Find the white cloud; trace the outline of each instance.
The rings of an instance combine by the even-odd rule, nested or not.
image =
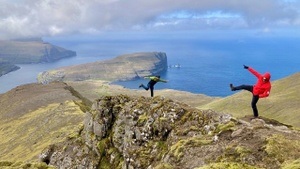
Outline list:
[[[150,0],[68,0],[0,0],[0,38],[7,38],[33,36],[50,36],[80,32],[91,33],[106,31],[143,30],[188,30],[211,29],[246,29],[283,28],[296,28],[300,27],[299,16],[300,2],[291,0],[249,0],[245,1],[237,0],[200,0]]]
[[[59,28],[56,26],[50,26],[49,31],[49,32],[51,35],[55,35],[59,34],[63,32],[63,29]]]

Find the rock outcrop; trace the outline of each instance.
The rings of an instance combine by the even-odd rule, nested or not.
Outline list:
[[[149,98],[141,97],[134,98],[123,95],[113,97],[109,96],[103,97],[95,101],[90,111],[86,112],[84,124],[80,131],[72,137],[69,137],[67,141],[57,144],[51,145],[40,154],[40,160],[58,168],[96,168],[149,169],[153,168],[158,169],[167,168],[171,169],[210,168],[224,168],[224,166],[236,168],[256,168],[277,169],[287,167],[292,164],[297,166],[300,154],[300,135],[298,131],[291,130],[286,126],[275,121],[269,121],[266,119],[236,119],[228,115],[215,112],[211,110],[201,110],[190,107],[184,104],[160,97]]]
[[[167,57],[165,53],[161,52],[145,52],[143,53],[136,53],[132,54],[122,55],[110,60],[90,63],[73,66],[66,67],[58,69],[48,71],[40,73],[38,77],[38,81],[43,84],[48,83],[52,81],[73,81],[94,80],[121,81],[126,80],[130,80],[153,74],[159,74],[167,70]]]

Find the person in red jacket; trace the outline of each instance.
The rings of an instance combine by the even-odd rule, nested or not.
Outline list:
[[[257,118],[258,116],[258,110],[256,105],[259,99],[260,98],[264,98],[269,96],[271,88],[271,85],[270,80],[271,76],[269,72],[266,73],[262,75],[252,68],[244,65],[244,69],[246,69],[250,71],[253,75],[257,77],[257,83],[254,85],[249,85],[233,86],[233,84],[230,84],[230,87],[232,91],[241,90],[246,90],[252,93],[253,95],[252,99],[251,106],[253,110],[254,117]]]

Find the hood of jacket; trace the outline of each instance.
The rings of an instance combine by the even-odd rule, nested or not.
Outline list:
[[[269,81],[271,77],[270,73],[268,72],[266,72],[263,76],[264,79],[265,77],[266,81]]]

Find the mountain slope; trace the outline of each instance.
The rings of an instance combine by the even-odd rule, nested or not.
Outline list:
[[[4,94],[0,94],[0,135],[1,139],[0,143],[0,154],[1,160],[23,161],[36,160],[40,151],[51,144],[59,142],[65,139],[68,135],[77,130],[77,126],[82,123],[85,110],[84,106],[85,104],[91,106],[82,97],[74,92],[70,87],[63,83],[53,83],[48,85],[35,84],[31,84],[20,86]]]
[[[200,110],[188,105],[189,103],[196,104],[195,100],[199,97],[199,105],[215,98],[209,98],[198,95],[191,95],[192,101],[188,99],[190,95],[186,92],[178,92],[170,90],[158,90],[156,97],[150,98],[148,92],[126,89],[119,86],[110,85],[106,82],[102,83],[95,81],[84,81],[82,82],[54,82],[46,85],[38,84],[31,84],[20,86],[0,96],[0,167],[30,168],[30,166],[43,166],[39,168],[87,168],[159,168],[182,169],[197,168],[201,169],[210,168],[220,168],[224,167],[257,169],[261,168],[270,169],[290,168],[294,166],[299,167],[300,145],[300,133],[276,121],[267,118],[251,120],[247,118],[239,119],[234,118],[229,115],[212,110]],[[275,92],[286,86],[289,82],[284,81],[280,83],[274,82]],[[296,83],[288,89],[292,90],[299,85]],[[88,99],[96,98],[93,105]],[[45,163],[37,163],[38,159]]]
[[[149,168],[160,169],[167,168],[171,169],[212,168],[240,168],[257,169],[261,168],[270,169],[278,169],[286,167],[294,163],[298,168],[297,161],[300,155],[300,133],[278,123],[274,122],[270,123],[261,119],[256,119],[249,122],[233,118],[229,115],[223,114],[210,110],[199,110],[178,102],[162,97],[129,97],[124,95],[101,97],[94,102],[91,111],[86,112],[85,117],[84,124],[81,130],[71,138],[62,143],[51,145],[41,153],[41,160],[59,168],[114,168],[119,169],[124,168]]]
[[[296,73],[288,77],[272,82],[272,87],[270,96],[267,98],[260,99],[257,104],[260,116],[271,118],[279,121],[283,123],[291,125],[295,127],[300,128],[300,122],[299,124],[300,114],[299,104],[300,102],[300,73]],[[231,114],[236,117],[242,117],[246,115],[252,115],[251,102],[252,94],[246,91],[242,91],[227,97],[212,102],[202,106],[198,106],[198,108],[203,109],[211,109],[222,112]],[[229,87],[228,85],[228,90],[230,90]]]

